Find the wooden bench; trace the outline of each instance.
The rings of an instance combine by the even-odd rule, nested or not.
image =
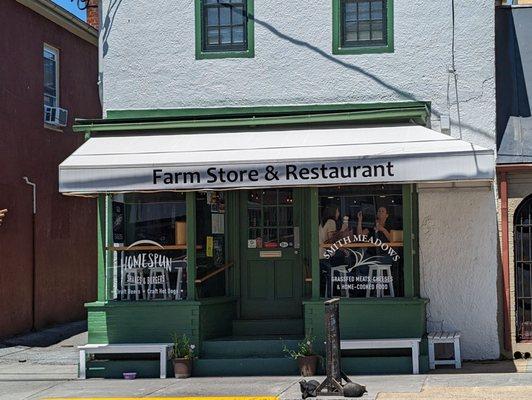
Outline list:
[[[413,374],[419,374],[419,344],[422,338],[407,338],[403,339],[366,339],[360,340],[356,339],[342,340],[340,342],[340,350],[379,349],[404,348],[411,348],[412,354],[412,366]]]
[[[173,345],[170,343],[156,343],[150,344],[131,343],[127,344],[89,344],[82,346],[77,346],[80,352],[79,357],[79,379],[86,379],[86,357],[90,354],[128,354],[151,353],[160,353],[160,378],[162,379],[166,378],[167,356],[168,348]]]

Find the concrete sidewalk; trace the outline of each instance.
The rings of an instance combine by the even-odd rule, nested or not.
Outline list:
[[[86,343],[86,332],[78,333],[83,325],[75,327],[69,326],[71,337],[64,339],[62,327],[54,328],[53,332],[36,333],[13,339],[0,345],[0,400],[12,400],[79,397],[83,398],[134,397],[232,396],[274,396],[284,400],[300,399],[299,377],[244,377],[172,379],[104,380],[100,379],[77,380],[77,366],[78,354],[76,346]],[[428,375],[370,376],[351,376],[353,381],[366,385],[368,392],[362,399],[399,399],[426,400],[454,399],[497,399],[532,400],[532,363],[524,359],[517,362],[508,361],[465,363],[462,370],[440,369]],[[44,347],[33,346],[36,342]],[[316,377],[320,382],[324,377]]]

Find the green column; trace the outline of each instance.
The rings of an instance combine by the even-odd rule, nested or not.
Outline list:
[[[318,187],[313,187],[309,189],[310,200],[309,202],[310,208],[310,222],[309,226],[310,240],[310,253],[312,277],[312,299],[318,300],[320,296],[320,288],[319,257],[319,239],[318,235],[319,219],[319,208]]]
[[[187,255],[187,300],[195,300],[196,298],[195,282],[196,276],[196,192],[186,192],[186,215]]]
[[[97,272],[97,301],[105,301],[105,279],[106,249],[105,250],[106,242],[106,198],[105,194],[99,194],[97,201]]]
[[[106,278],[106,288],[105,292],[106,296],[105,300],[113,299],[112,294],[114,274],[114,252],[106,250],[106,266],[105,270]],[[113,222],[112,195],[106,195],[106,243],[106,249],[110,248],[114,244],[113,235]]]
[[[413,297],[415,292],[414,287],[414,270],[413,238],[413,225],[414,221],[413,214],[413,185],[403,185],[403,240],[404,248],[403,246],[404,278],[404,293],[405,297]]]

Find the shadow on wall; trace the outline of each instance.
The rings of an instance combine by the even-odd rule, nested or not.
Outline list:
[[[378,84],[402,97],[405,100],[425,101],[428,99],[419,99],[412,93],[403,90],[385,81],[373,74],[356,65],[350,63],[338,58],[314,45],[290,36],[280,31],[271,24],[258,18],[248,13],[247,17],[281,39],[289,42],[294,45],[307,48],[322,57],[345,68],[365,76]],[[123,0],[112,0],[107,10],[102,29],[102,46],[103,56],[105,57],[109,50],[108,39],[113,26],[115,17]],[[462,122],[461,126],[473,132],[489,138],[493,137],[493,133]],[[435,108],[431,108],[431,113],[438,117],[442,114],[448,114],[448,111],[442,112]]]

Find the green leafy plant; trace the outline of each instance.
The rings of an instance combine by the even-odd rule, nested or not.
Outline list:
[[[306,333],[305,337],[302,341],[297,344],[297,349],[290,349],[284,344],[283,352],[287,354],[287,357],[291,358],[296,359],[303,357],[316,355],[313,350],[313,346],[315,338],[310,331]]]
[[[173,359],[183,358],[184,359],[193,359],[194,355],[195,345],[190,343],[190,339],[184,333],[181,337],[177,334],[173,334],[173,343],[171,355]]]

